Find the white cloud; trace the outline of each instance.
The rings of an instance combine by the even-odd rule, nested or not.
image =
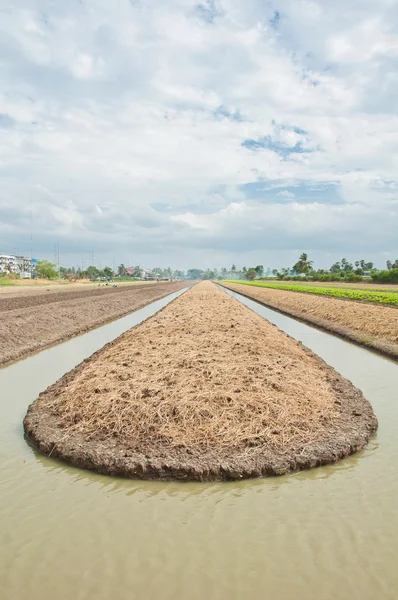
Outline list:
[[[33,221],[38,252],[46,252],[59,238],[70,262],[95,244],[96,255],[108,260],[115,254],[128,263],[122,252],[138,255],[135,263],[159,259],[185,266],[205,252],[228,259],[234,249],[228,240],[238,222],[249,231],[281,231],[287,247],[311,245],[315,255],[328,245],[334,251],[338,239],[343,254],[355,249],[359,220],[362,236],[377,253],[398,252],[398,242],[391,225],[397,225],[398,120],[397,116],[398,16],[393,0],[375,2],[278,0],[271,6],[259,0],[224,0],[201,12],[194,0],[122,2],[112,6],[104,0],[89,5],[85,2],[48,3],[43,0],[6,2],[0,25],[3,50],[0,65],[0,237],[22,246],[30,238],[29,207],[45,215]],[[278,189],[284,203],[252,202],[243,186],[257,182],[256,191]],[[271,251],[270,236],[252,235],[239,252]],[[318,188],[317,198],[298,202],[303,186]],[[340,204],[321,191],[333,182]],[[375,213],[379,226],[385,225],[384,239],[374,232]],[[256,151],[242,145],[246,139],[257,145]],[[281,15],[276,25],[271,23],[275,10]],[[37,191],[37,183],[50,192]]]

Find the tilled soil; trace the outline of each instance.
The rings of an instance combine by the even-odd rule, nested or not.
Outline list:
[[[103,288],[53,293],[21,296],[14,298],[5,298],[0,300],[0,366],[27,356],[39,350],[77,335],[136,310],[171,293],[187,286],[187,282],[166,282],[157,284],[112,288]],[[11,308],[8,303],[16,303],[17,307]],[[2,311],[1,306],[6,302],[7,308]]]
[[[29,408],[23,424],[28,440],[46,454],[63,459],[76,466],[112,475],[149,479],[217,480],[276,475],[334,462],[364,447],[377,428],[377,421],[370,405],[360,391],[305,347],[210,283],[200,284],[167,306],[159,313],[106,346],[46,390]]]
[[[223,286],[270,307],[362,345],[395,359],[398,359],[398,313],[396,308],[384,306],[377,306],[353,301],[302,294],[296,292],[236,284],[222,283]]]
[[[87,289],[77,289],[79,290],[69,289],[60,291],[58,290],[54,291],[50,288],[48,290],[29,290],[26,294],[17,293],[12,296],[0,296],[0,313],[11,310],[23,308],[36,307],[40,305],[51,304],[64,301],[65,300],[70,301],[75,299],[104,296],[109,297],[113,294],[125,293],[127,291],[141,289],[149,285],[145,283],[138,283],[128,287],[123,286],[115,287],[111,284],[99,287],[91,287]]]

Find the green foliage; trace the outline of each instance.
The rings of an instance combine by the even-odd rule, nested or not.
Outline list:
[[[387,260],[386,265],[388,270],[398,269],[398,260],[395,260],[394,263],[390,260]]]
[[[86,274],[89,279],[93,281],[99,277],[100,276],[100,272],[95,266],[91,265],[86,270]]]
[[[13,280],[7,277],[1,277],[0,280],[0,287],[10,286],[13,285]]]
[[[310,272],[313,268],[313,266],[312,268],[313,262],[308,259],[308,255],[306,253],[302,253],[297,263],[293,266],[293,270],[297,273],[302,273],[306,274]]]
[[[229,283],[240,283],[244,285],[252,285],[260,287],[312,294],[324,296],[354,300],[364,302],[369,302],[394,306],[398,306],[398,293],[380,292],[369,290],[355,290],[344,288],[333,288],[306,286],[295,284],[289,284],[273,282],[243,281],[234,280]]]
[[[112,268],[107,266],[103,270],[103,275],[109,279],[112,279],[114,275],[113,269]]]
[[[39,278],[48,279],[52,280],[57,278],[58,274],[55,268],[56,265],[46,260],[39,260],[36,265],[35,269],[36,273]]]
[[[120,277],[124,277],[127,276],[127,272],[126,268],[124,264],[120,264],[118,268],[118,274]]]
[[[187,278],[192,280],[201,279],[203,278],[204,272],[203,270],[199,269],[189,269],[187,272]]]
[[[372,274],[372,281],[380,283],[398,283],[398,266],[397,268],[393,268],[390,270],[383,270]]]
[[[258,273],[257,273],[256,269],[249,269],[246,273],[246,278],[249,280],[254,280],[257,276]]]

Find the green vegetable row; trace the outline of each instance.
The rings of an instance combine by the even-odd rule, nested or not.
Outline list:
[[[394,293],[372,291],[370,290],[356,290],[344,288],[335,288],[307,286],[297,284],[269,282],[264,282],[237,280],[229,280],[225,283],[235,283],[245,285],[290,291],[319,295],[337,298],[348,299],[358,301],[375,303],[393,306],[398,306],[398,294]]]

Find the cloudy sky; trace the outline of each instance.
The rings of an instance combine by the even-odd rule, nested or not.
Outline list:
[[[0,0],[0,252],[30,252],[31,232],[34,256],[52,258],[54,245],[59,242],[62,263],[88,266],[92,252],[98,265],[125,263],[180,268],[259,264],[274,267],[289,266],[303,250],[322,268],[341,258],[373,260],[380,267],[398,255],[398,0],[163,0]]]

